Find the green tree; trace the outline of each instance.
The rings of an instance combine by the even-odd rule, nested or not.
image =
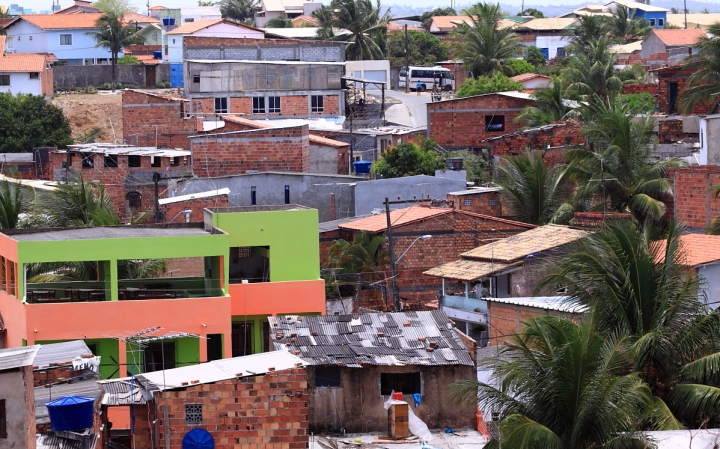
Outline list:
[[[434,175],[435,170],[441,169],[445,167],[444,159],[439,156],[437,152],[433,147],[434,143],[424,138],[420,145],[410,142],[400,144],[387,150],[381,159],[377,160],[372,167],[373,173],[384,178],[396,178],[405,176],[420,175]]]
[[[116,66],[118,62],[118,55],[124,47],[134,44],[144,44],[144,38],[138,34],[135,26],[128,24],[123,24],[122,15],[115,12],[105,12],[96,22],[97,31],[85,32],[94,39],[97,47],[107,48],[111,54],[112,76],[112,91],[114,92],[117,78],[116,73]]]
[[[456,97],[461,98],[498,92],[515,91],[523,91],[524,85],[509,78],[501,73],[496,73],[492,76],[479,76],[473,80],[469,78],[463,82],[456,92]]]
[[[277,17],[267,21],[265,24],[265,28],[292,28],[292,24],[291,19],[284,17]]]
[[[379,0],[374,4],[369,0],[333,0],[329,8],[319,12],[315,16],[319,21],[320,28],[317,38],[338,40],[348,42],[346,46],[346,60],[375,60],[386,59],[386,40],[387,24],[390,18],[388,9],[381,15],[381,5]],[[333,29],[345,30],[335,35]]]
[[[258,4],[258,0],[220,0],[220,6],[221,14],[223,18],[235,20],[240,22],[244,22],[254,19],[254,14]]]
[[[610,34],[615,37],[616,41],[621,44],[627,43],[633,40],[637,40],[638,37],[643,37],[650,33],[652,29],[644,18],[640,17],[635,17],[635,10],[630,10],[626,5],[617,4],[612,12],[612,15],[609,19]]]
[[[559,165],[549,166],[544,163],[542,152],[528,149],[519,155],[504,157],[497,169],[497,175],[494,182],[503,188],[502,194],[509,209],[515,219],[527,223],[541,225],[567,221],[573,210],[567,202],[569,195],[566,188],[570,177],[570,165]]]
[[[545,18],[544,14],[540,11],[534,8],[528,8],[520,12],[516,15],[521,16],[531,16],[537,18]]]
[[[330,288],[340,292],[341,297],[359,290],[357,286],[364,282],[371,282],[384,279],[385,275],[378,271],[379,267],[388,263],[387,254],[382,248],[384,237],[367,232],[358,233],[352,242],[348,242],[343,239],[335,240],[328,251],[328,260],[326,267],[334,270],[334,275],[326,277],[326,282],[336,283]],[[345,288],[338,288],[340,284],[344,285],[353,284],[352,292]]]
[[[84,227],[117,225],[121,223],[114,210],[111,198],[107,194],[103,185],[85,180],[80,176],[68,179],[68,183],[60,183],[53,192],[39,197],[38,211],[45,217],[50,227]]]
[[[118,58],[117,63],[119,65],[127,65],[140,64],[140,62],[138,58],[132,55],[125,55],[123,56]]]
[[[527,321],[521,334],[511,336],[501,350],[501,358],[488,358],[482,367],[492,371],[489,382],[466,381],[452,385],[455,400],[473,403],[476,397],[483,408],[499,412],[500,438],[491,440],[486,447],[492,449],[500,447],[538,449],[601,449],[647,447],[645,439],[635,426],[651,403],[648,390],[622,353],[623,341],[617,336],[606,337],[596,331],[592,316],[587,316],[579,323],[559,317],[541,316]]]
[[[322,40],[333,40],[335,37],[333,27],[333,20],[334,14],[332,9],[326,5],[321,5],[321,7],[313,11],[311,15],[318,21],[318,30],[316,36],[317,39]]]
[[[546,62],[545,56],[539,48],[534,46],[527,47],[527,52],[524,59],[530,64],[535,67],[544,66]]]
[[[488,179],[490,172],[490,165],[488,161],[489,157],[486,150],[485,150],[480,154],[464,149],[466,150],[457,150],[446,153],[446,158],[463,158],[463,168],[467,173],[466,178],[468,182],[473,182],[477,185],[479,185]]]
[[[665,211],[664,196],[672,196],[672,185],[670,180],[664,177],[669,168],[679,166],[680,162],[674,159],[650,163],[650,155],[654,142],[654,118],[650,116],[643,116],[633,119],[628,113],[628,106],[622,102],[620,98],[616,98],[607,105],[597,99],[587,106],[586,113],[588,117],[583,132],[592,146],[592,150],[585,148],[575,149],[568,152],[568,157],[576,162],[575,168],[578,178],[584,180],[580,196],[584,198],[595,198],[599,207],[606,207],[611,211],[624,212],[629,210],[641,223],[647,219],[658,220],[663,217]]]
[[[568,48],[572,54],[581,55],[587,50],[591,43],[606,38],[611,27],[607,16],[595,15],[583,15],[578,18],[577,26],[573,29],[571,42]]]
[[[137,8],[132,4],[130,0],[98,0],[91,5],[96,8],[100,11],[104,13],[110,13],[115,15],[121,17],[130,12],[137,12]]]
[[[534,66],[523,59],[513,59],[506,62],[506,63],[512,70],[513,76],[522,74],[527,73],[531,73],[535,71],[535,66]]]
[[[420,18],[421,19],[422,27],[429,31],[430,25],[433,17],[440,16],[456,16],[457,14],[456,10],[451,7],[444,8],[436,8],[431,11],[427,11],[422,14]]]
[[[708,101],[713,105],[713,109],[717,109],[718,99],[720,92],[720,23],[715,23],[708,28],[709,37],[701,37],[695,45],[699,50],[699,54],[688,57],[689,69],[694,72],[688,79],[687,86],[683,91],[680,98],[680,106],[684,114],[690,114],[695,106]]]
[[[620,94],[620,101],[627,105],[627,113],[632,116],[642,114],[650,114],[654,113],[657,107],[657,101],[654,95],[644,92],[646,93],[630,94]]]
[[[622,88],[622,83],[617,76],[615,67],[616,55],[609,51],[610,40],[605,39],[589,41],[583,53],[574,55],[567,59],[567,67],[563,70],[562,75],[568,84],[568,91],[584,96],[586,101],[592,101],[596,98],[604,99],[617,93]]]
[[[573,302],[588,308],[597,321],[599,331],[607,338],[623,337],[632,365],[625,371],[638,373],[653,396],[652,406],[644,421],[644,428],[668,430],[717,426],[720,422],[717,411],[720,406],[720,351],[720,313],[708,310],[698,296],[699,280],[695,274],[688,272],[679,239],[684,229],[672,222],[664,232],[665,238],[654,240],[656,233],[647,226],[642,227],[629,220],[608,223],[603,231],[586,237],[571,254],[561,260],[554,273],[540,284],[566,287]]]
[[[35,96],[27,94],[19,94],[14,96],[9,93],[0,93],[0,152],[7,153],[29,152],[36,147],[46,146],[64,148],[73,143],[69,122],[61,109],[51,104],[42,96]]]
[[[20,214],[25,211],[27,202],[24,194],[22,190],[22,185],[4,180],[0,182],[0,229],[12,229],[17,228],[20,220]]]
[[[434,66],[439,61],[447,60],[448,55],[447,50],[439,39],[435,36],[426,32],[418,31],[408,31],[408,47],[409,53],[408,58],[410,66]],[[404,32],[390,36],[388,43],[390,65],[394,67],[401,66],[405,66],[405,37]]]
[[[214,6],[216,3],[217,2],[209,1],[198,0],[198,6],[202,6],[200,7],[207,6]]]
[[[475,76],[486,75],[499,71],[511,75],[511,68],[507,65],[507,61],[515,58],[523,53],[524,48],[520,39],[510,27],[500,28],[499,24],[503,16],[502,11],[499,4],[478,3],[463,12],[470,17],[470,24],[459,24],[454,33],[459,40],[458,57],[464,61],[465,66],[471,70]]]
[[[561,78],[553,77],[553,83],[551,87],[542,89],[535,89],[532,95],[535,101],[534,105],[525,107],[515,120],[530,127],[536,127],[560,121],[581,117],[580,112],[576,106],[575,102],[570,101],[565,98],[565,86]]]

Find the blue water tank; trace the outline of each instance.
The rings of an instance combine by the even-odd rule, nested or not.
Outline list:
[[[372,163],[371,161],[357,161],[353,163],[355,173],[360,174],[365,174],[370,173],[370,170]]]
[[[204,429],[197,428],[188,432],[184,437],[182,441],[182,449],[214,449],[214,442],[212,436]]]
[[[175,24],[175,18],[163,18],[162,20],[163,26],[171,26]]]
[[[162,50],[157,50],[159,51],[153,51],[153,58],[157,60],[161,60],[163,55],[162,54]]]
[[[53,430],[58,431],[68,431],[86,429],[93,427],[94,405],[94,398],[78,396],[67,396],[49,402],[45,404],[48,410]]]

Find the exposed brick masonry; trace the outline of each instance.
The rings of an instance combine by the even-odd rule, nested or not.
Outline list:
[[[710,191],[711,186],[720,184],[720,166],[694,166],[683,168],[673,168],[669,170],[668,176],[674,183],[674,204],[667,204],[675,218],[687,226],[695,228],[706,228],[714,219],[720,215],[720,198],[714,200]]]

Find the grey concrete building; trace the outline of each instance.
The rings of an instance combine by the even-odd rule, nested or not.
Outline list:
[[[408,200],[426,198],[445,200],[447,193],[466,189],[468,183],[463,179],[420,175],[398,178],[376,180],[358,183],[355,187],[355,215],[369,214],[376,209],[384,209],[384,199],[388,198],[395,201],[399,199]],[[396,204],[391,208],[396,209],[407,207],[407,204]]]

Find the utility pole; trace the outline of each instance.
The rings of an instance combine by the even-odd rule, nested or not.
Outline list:
[[[392,286],[393,304],[393,311],[400,311],[400,303],[399,292],[396,275],[396,264],[394,256],[392,232],[390,213],[390,203],[388,198],[385,198],[385,203],[384,201],[387,224],[387,229],[386,233],[388,241],[388,246],[390,262],[391,282],[388,287]]]
[[[686,29],[688,28],[687,23],[687,11],[686,0],[683,1],[684,9],[684,28]]]
[[[404,26],[405,42],[405,65],[406,69],[405,82],[405,92],[408,93],[409,91],[409,78],[410,74],[409,61],[409,46],[408,27],[407,22]]]

